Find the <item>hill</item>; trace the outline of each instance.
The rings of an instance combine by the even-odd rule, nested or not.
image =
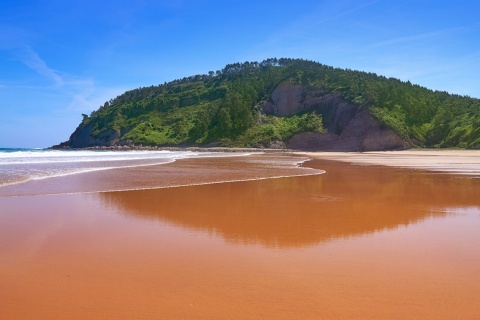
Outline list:
[[[221,70],[203,75],[197,75],[154,86],[131,90],[109,101],[89,115],[83,115],[83,120],[68,141],[62,143],[56,148],[80,148],[98,146],[133,145],[156,146],[205,146],[289,148],[311,150],[359,151],[404,149],[415,146],[439,148],[480,148],[480,100],[431,90],[392,78],[388,78],[371,73],[334,68],[315,62],[296,59],[274,59],[262,61],[230,64]]]

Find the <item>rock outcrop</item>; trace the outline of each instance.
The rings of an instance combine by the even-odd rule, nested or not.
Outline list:
[[[371,151],[404,149],[410,147],[399,135],[389,128],[381,124],[373,117],[368,109],[346,101],[337,93],[328,93],[320,89],[307,88],[294,84],[288,80],[281,83],[273,92],[270,99],[261,106],[262,112],[278,116],[288,116],[305,111],[315,111],[322,114],[326,133],[318,133],[306,132],[295,135],[286,144],[287,148],[292,149],[327,151]]]
[[[97,146],[104,147],[108,147],[116,145],[123,145],[127,143],[119,143],[119,133],[113,130],[109,130],[103,133],[96,138],[94,136],[92,133],[92,128],[91,124],[85,124],[87,125],[80,124],[77,128],[71,135],[68,141],[63,142],[53,147],[54,148],[62,149],[63,148],[88,148]]]

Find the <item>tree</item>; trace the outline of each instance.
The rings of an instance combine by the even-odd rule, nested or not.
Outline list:
[[[222,136],[229,136],[231,132],[232,128],[232,124],[231,117],[227,108],[221,108],[218,112],[218,119],[219,127],[222,132]]]
[[[209,124],[210,120],[207,113],[206,112],[202,112],[196,115],[198,116],[195,118],[194,125],[190,131],[189,133],[190,137],[194,140],[197,140],[205,136],[205,135],[208,131]]]

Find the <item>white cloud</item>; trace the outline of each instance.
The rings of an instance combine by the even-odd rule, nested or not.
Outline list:
[[[58,104],[51,110],[55,112],[89,112],[97,109],[107,101],[119,95],[128,89],[123,87],[113,88],[98,88],[93,79],[82,78],[55,70],[46,63],[34,49],[27,45],[23,45],[15,50],[15,57],[21,62],[37,73],[54,82],[54,86],[26,85],[21,85],[17,84],[8,86],[9,87],[21,88],[33,90],[41,90],[59,98],[52,105]]]
[[[71,101],[66,108],[68,110],[74,110],[83,112],[92,111],[97,109],[101,106],[107,101],[116,97],[126,91],[127,89],[122,87],[114,88],[96,88],[95,84],[93,80],[80,80],[78,81],[70,82],[69,85],[73,85],[75,93],[73,93]]]
[[[34,71],[43,76],[49,79],[54,81],[57,86],[64,86],[64,80],[62,76],[55,70],[49,67],[45,61],[41,59],[37,52],[35,52],[32,48],[28,46],[24,46],[23,48],[18,51],[18,59],[27,66]]]
[[[363,9],[364,8],[372,5],[380,1],[381,0],[375,0],[370,2],[362,4],[362,5],[354,7],[354,8],[340,12],[329,17],[319,21],[313,24],[314,26],[328,22],[351,14]]]
[[[428,40],[439,39],[443,39],[455,36],[456,34],[466,32],[473,30],[470,28],[453,28],[449,29],[443,30],[438,30],[438,31],[419,34],[401,37],[394,38],[384,41],[375,43],[370,47],[380,47],[393,45],[397,45],[403,43],[422,42],[422,43]]]

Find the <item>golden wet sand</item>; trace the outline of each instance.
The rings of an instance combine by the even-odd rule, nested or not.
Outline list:
[[[364,166],[320,159],[307,162],[304,166],[327,171],[323,174],[262,180],[119,192],[91,192],[93,174],[83,188],[89,192],[64,195],[0,197],[0,312],[3,319],[480,319],[480,263],[480,179],[464,176],[372,165]],[[177,173],[199,182],[206,178],[218,183],[222,174],[234,174],[231,180],[248,179],[248,159],[213,159],[184,160],[150,169],[150,178]],[[136,187],[135,171],[124,171],[125,177]],[[252,162],[267,164],[268,155],[251,158]],[[78,177],[71,177],[77,191],[82,188]],[[257,177],[262,170],[256,168],[250,176]],[[115,187],[128,187],[116,181]],[[199,171],[203,177],[194,176]]]

